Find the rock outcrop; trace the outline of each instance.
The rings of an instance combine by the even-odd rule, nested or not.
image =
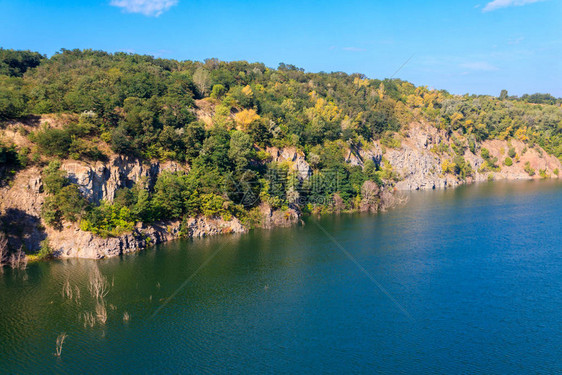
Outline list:
[[[81,231],[76,224],[68,227],[61,231],[49,230],[48,237],[55,256],[63,258],[70,258],[75,257],[96,259],[115,256],[137,251],[152,245],[165,242],[179,238],[181,223],[177,221],[156,223],[149,225],[138,224],[131,233],[127,233],[117,237],[103,238],[96,236],[89,232]],[[226,221],[216,218],[209,219],[201,217],[191,218],[184,224],[182,229],[187,232],[185,236],[194,238],[227,233],[242,233],[247,231],[237,219]]]
[[[555,170],[562,171],[562,165],[556,157],[549,155],[539,146],[529,148],[522,141],[512,140],[511,142],[499,140],[490,140],[482,142],[479,147],[489,150],[491,157],[497,158],[498,171],[481,171],[485,161],[482,157],[471,152],[467,144],[463,144],[464,150],[463,158],[469,163],[473,173],[465,179],[443,171],[444,162],[453,160],[452,154],[436,152],[443,145],[449,147],[454,143],[452,139],[455,134],[460,141],[463,137],[453,133],[450,137],[445,132],[427,124],[418,123],[411,125],[402,138],[400,147],[395,149],[389,148],[382,155],[382,165],[387,161],[398,174],[400,178],[395,184],[396,190],[420,190],[442,188],[453,188],[462,184],[488,180],[489,178],[498,179],[533,179],[542,178],[538,171],[543,170],[547,177],[556,177]],[[518,155],[511,166],[504,165],[509,148],[513,148]],[[525,169],[527,161],[536,174],[530,175]],[[377,143],[376,150],[380,147]]]
[[[163,163],[156,161],[149,163],[143,163],[138,159],[121,155],[114,156],[106,163],[101,162],[91,163],[70,160],[63,163],[61,168],[66,171],[70,181],[78,185],[82,193],[92,202],[98,202],[101,200],[113,201],[116,191],[121,188],[130,188],[139,181],[146,179],[147,186],[152,186],[155,182],[158,175],[164,171],[176,172],[182,170],[187,172],[190,169],[178,163],[170,161]]]
[[[267,229],[275,227],[288,227],[294,225],[300,221],[300,212],[293,208],[289,208],[285,210],[274,210],[267,204],[263,203],[260,205],[261,221],[260,226]]]
[[[312,170],[309,165],[305,158],[305,155],[300,151],[293,147],[289,147],[280,149],[276,147],[267,147],[265,151],[272,156],[272,160],[276,162],[289,162],[292,169],[297,175],[299,179],[303,180],[308,178],[312,174]]]

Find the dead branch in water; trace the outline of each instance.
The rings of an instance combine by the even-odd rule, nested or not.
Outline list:
[[[62,293],[62,297],[71,300],[73,297],[73,290],[70,284],[69,280],[68,280],[63,284]]]
[[[100,324],[105,324],[107,320],[107,310],[105,306],[105,302],[102,300],[102,301],[97,303],[95,311],[96,311],[96,317]]]
[[[94,327],[96,320],[95,316],[94,315],[92,312],[84,312],[81,316],[81,317],[84,321],[84,327],[87,328],[89,327],[92,328]]]
[[[21,248],[15,253],[12,253],[10,257],[9,258],[9,263],[12,268],[18,268],[25,269],[27,265],[27,259],[24,252],[23,252]]]
[[[128,322],[130,319],[130,315],[129,313],[125,311],[123,316],[123,320],[124,322]]]
[[[94,270],[90,276],[88,288],[93,298],[99,301],[103,299],[108,294],[109,290],[109,285],[106,278],[102,275],[98,268],[94,268]]]
[[[75,292],[74,294],[75,298],[75,302],[79,304],[80,299],[81,295],[80,290],[78,286],[75,286]]]
[[[67,334],[63,332],[57,337],[56,342],[56,349],[55,356],[60,357],[62,352],[62,348],[65,340],[67,338]]]

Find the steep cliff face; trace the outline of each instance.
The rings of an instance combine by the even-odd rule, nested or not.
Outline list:
[[[161,172],[166,171],[174,172],[181,171],[189,172],[189,167],[175,162],[169,161],[162,163],[156,161],[148,163],[143,163],[136,158],[120,155],[112,156],[108,163],[99,162],[93,163],[86,163],[78,161],[66,161],[62,164],[61,168],[66,171],[70,181],[78,185],[81,191],[90,201],[95,202],[102,200],[113,201],[117,189],[124,188],[130,188],[135,184],[143,179],[151,186],[155,183],[157,177]]]
[[[454,187],[462,183],[459,179],[451,175],[444,175],[442,171],[442,159],[436,154],[431,151],[432,147],[442,144],[448,144],[449,141],[444,134],[433,127],[421,124],[417,124],[410,127],[401,141],[401,147],[398,149],[387,149],[384,156],[393,168],[400,176],[401,180],[396,183],[396,189],[401,190],[422,190],[440,188]]]
[[[42,185],[40,170],[37,168],[31,168],[22,171],[16,175],[10,186],[3,187],[0,191],[0,211],[5,230],[8,236],[10,247],[17,249],[21,247],[27,252],[35,252],[39,250],[39,245],[47,236],[46,230],[40,218],[40,214],[44,199],[42,192]]]
[[[289,162],[292,168],[297,174],[297,175],[301,180],[306,179],[312,174],[312,170],[309,165],[305,158],[305,154],[293,147],[289,147],[280,149],[276,147],[267,147],[266,152],[271,156],[273,161],[278,162]]]
[[[465,148],[463,158],[469,163],[473,173],[464,179],[456,175],[444,172],[443,168],[444,163],[452,161],[452,155],[445,152],[435,152],[441,145],[452,146],[454,134],[449,136],[443,131],[426,124],[417,124],[411,125],[401,139],[401,146],[395,149],[389,148],[373,159],[380,158],[382,166],[387,161],[399,175],[401,179],[395,183],[396,190],[419,190],[441,188],[452,188],[462,184],[480,181],[485,181],[490,178],[515,180],[520,179],[538,179],[543,177],[538,173],[542,169],[547,177],[557,178],[556,170],[562,171],[562,165],[556,157],[549,155],[541,148],[537,146],[530,148],[522,142],[517,140],[508,141],[496,140],[483,141],[478,148],[488,150],[492,158],[497,158],[498,170],[493,171],[481,170],[485,162],[482,157],[471,152],[466,141],[460,135],[456,138]],[[509,148],[514,148],[517,155],[510,166],[504,164]],[[526,169],[527,163],[537,173],[530,175]],[[381,146],[377,143],[371,150],[380,150]]]
[[[167,222],[148,225],[137,225],[132,232],[111,238],[102,238],[81,230],[77,224],[67,223],[59,230],[46,226],[41,218],[41,208],[44,202],[43,185],[41,179],[41,170],[34,167],[25,170],[17,174],[11,185],[0,189],[0,210],[11,248],[22,248],[28,253],[38,252],[41,242],[47,237],[56,257],[100,258],[114,256],[138,250],[151,245],[175,239],[180,236],[180,222]],[[111,159],[107,164],[101,163],[89,164],[76,161],[65,161],[62,166],[73,183],[77,183],[84,195],[94,202],[103,199],[112,200],[117,189],[130,186],[146,177],[149,183],[153,183],[160,172],[167,170],[174,171],[187,169],[176,163],[163,163],[154,162],[146,165],[141,163],[136,159],[118,156]],[[242,233],[248,230],[235,218],[227,222],[219,218],[210,218],[198,217],[189,219],[183,226],[184,235],[193,238],[226,233]]]

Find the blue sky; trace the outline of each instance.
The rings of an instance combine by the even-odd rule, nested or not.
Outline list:
[[[374,1],[325,1],[171,0],[0,0],[0,47],[35,50],[50,55],[63,48],[86,48],[141,53],[167,58],[201,60],[214,56],[226,61],[237,60],[257,61],[276,68],[279,62],[291,63],[312,72],[330,71],[361,72],[372,78],[390,77],[411,57],[395,76],[417,84],[447,90],[456,94],[472,93],[497,95],[504,87],[511,94],[546,92],[562,97],[562,0]]]

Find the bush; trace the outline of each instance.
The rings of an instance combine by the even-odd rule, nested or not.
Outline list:
[[[18,169],[19,169],[23,166],[22,159],[22,155],[18,154],[15,145],[6,146],[0,142],[0,183],[7,179],[9,179],[14,176]]]
[[[512,147],[510,147],[508,151],[508,156],[511,158],[515,158],[516,156],[516,152],[514,148]]]
[[[50,243],[48,239],[46,239],[40,242],[40,249],[37,255],[40,259],[46,259],[51,257],[53,253],[53,249],[51,248]]]
[[[60,170],[60,161],[53,161],[43,170],[43,184],[45,191],[49,194],[45,199],[44,203],[41,210],[41,215],[47,224],[56,228],[61,228],[63,219],[74,223],[79,220],[84,210],[88,207],[88,203],[81,193],[77,185],[71,183],[66,177],[64,171]]]
[[[513,160],[509,157],[507,157],[504,161],[504,165],[508,166],[512,166],[513,164]]]
[[[72,138],[70,134],[64,130],[60,129],[44,127],[44,128],[33,133],[30,137],[31,140],[36,143],[41,151],[48,156],[57,156],[63,158],[67,157],[72,143]]]
[[[130,209],[126,207],[120,207],[117,205],[106,202],[102,202],[99,206],[90,210],[81,222],[81,229],[85,231],[90,231],[102,237],[113,237],[118,236],[133,229],[135,224],[135,221]]]
[[[381,145],[385,146],[389,148],[399,149],[401,146],[401,141],[396,136],[391,133],[386,133],[380,140]]]
[[[54,194],[58,193],[61,189],[69,183],[69,181],[66,177],[66,173],[60,169],[61,163],[59,160],[50,162],[48,166],[43,170],[42,177],[43,186],[45,191],[50,194]]]
[[[533,176],[535,175],[535,171],[531,166],[529,161],[525,162],[524,171],[528,173],[529,176]]]
[[[201,210],[203,214],[208,217],[215,217],[220,215],[225,212],[223,208],[225,202],[223,198],[215,194],[202,194],[201,197]]]

